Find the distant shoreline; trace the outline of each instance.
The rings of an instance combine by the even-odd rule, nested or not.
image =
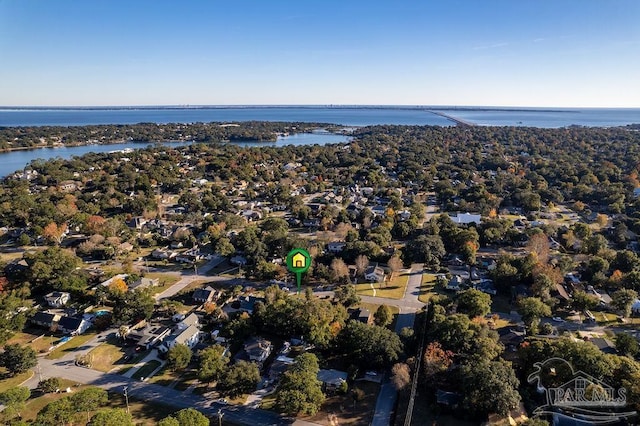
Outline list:
[[[387,109],[391,110],[440,111],[480,111],[529,112],[533,111],[540,112],[563,113],[578,112],[591,109],[616,110],[634,110],[639,108],[580,108],[576,107],[566,108],[542,107],[505,107],[483,106],[476,107],[470,106],[440,106],[418,105],[414,106],[408,105],[161,105],[157,106],[0,106],[0,111],[114,111],[157,110],[213,110],[246,109],[333,109],[344,110],[349,109],[372,110]]]

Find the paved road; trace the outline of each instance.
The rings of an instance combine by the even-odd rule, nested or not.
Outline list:
[[[39,362],[40,371],[43,378],[54,377],[60,377],[81,383],[97,386],[109,391],[122,394],[126,385],[129,396],[143,401],[148,400],[155,403],[173,406],[177,409],[193,407],[210,416],[216,416],[219,408],[224,414],[224,420],[243,425],[290,425],[292,422],[283,418],[274,412],[240,406],[221,405],[197,394],[188,394],[171,388],[139,381],[115,374],[107,374],[83,367],[75,366],[73,358],[75,353],[71,353],[58,360],[50,360],[40,357]],[[36,373],[32,378],[25,382],[25,386],[36,388],[40,375]]]
[[[420,302],[418,298],[422,281],[423,268],[423,264],[413,264],[404,297],[394,305],[399,307],[400,311],[396,325],[396,333],[398,333],[405,327],[413,327],[417,310],[423,307],[424,303]],[[391,422],[391,417],[397,398],[397,391],[390,381],[389,373],[387,373],[385,379],[382,384],[377,400],[373,419],[372,426],[389,426]]]
[[[172,297],[193,282],[204,279],[211,280],[215,277],[211,277],[199,275],[195,275],[195,273],[190,270],[184,270],[178,273],[182,278],[173,285],[162,292],[157,294],[154,296],[156,300]],[[199,268],[202,274],[217,266],[226,259],[223,257],[215,257],[209,261]]]

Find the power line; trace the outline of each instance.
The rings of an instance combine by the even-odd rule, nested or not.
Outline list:
[[[415,398],[417,390],[418,379],[420,371],[421,364],[422,354],[424,350],[424,345],[426,333],[427,323],[427,318],[428,306],[424,313],[424,321],[421,339],[416,358],[414,365],[414,374],[412,382],[411,390],[407,412],[405,419],[404,426],[410,426],[412,419],[412,414],[414,406]]]

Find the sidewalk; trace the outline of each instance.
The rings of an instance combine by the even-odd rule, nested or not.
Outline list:
[[[161,363],[159,367],[150,374],[147,378],[151,377],[155,374],[164,366],[166,362],[158,357],[158,353],[157,349],[153,349],[147,356],[137,363],[127,371],[123,375],[124,377],[131,378],[136,371],[137,371],[149,361],[156,360]]]

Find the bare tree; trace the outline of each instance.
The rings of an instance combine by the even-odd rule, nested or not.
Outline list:
[[[393,256],[389,259],[388,264],[388,266],[391,272],[390,280],[392,280],[394,275],[394,273],[398,271],[404,267],[404,265],[401,259],[397,256]]]
[[[399,391],[405,388],[410,382],[410,371],[408,365],[404,363],[396,363],[392,368],[392,372],[391,381],[394,387]]]
[[[338,280],[343,277],[348,277],[349,273],[348,267],[342,259],[338,258],[334,258],[331,263],[330,267],[335,280]]]
[[[369,260],[367,256],[363,255],[359,255],[355,260],[356,270],[357,268],[357,274],[361,276],[362,275],[364,274],[366,270],[369,265]]]

